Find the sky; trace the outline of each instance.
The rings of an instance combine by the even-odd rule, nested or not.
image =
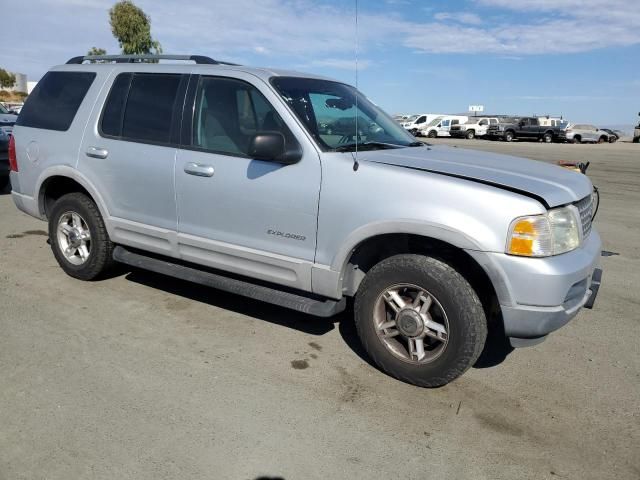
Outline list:
[[[160,41],[165,53],[197,54],[248,65],[301,70],[356,84],[356,50],[358,61],[358,86],[370,99],[390,113],[464,113],[471,104],[484,104],[486,113],[560,115],[574,122],[591,122],[602,126],[636,124],[640,105],[640,0],[457,0],[453,1],[405,0],[359,0],[357,30],[354,0],[134,0],[152,19],[152,35]],[[113,54],[120,51],[108,24],[108,11],[115,0],[0,0],[0,5],[10,6],[10,21],[3,21],[3,46],[0,50],[0,68],[27,74],[29,80],[38,80],[50,66],[62,63],[96,45]]]

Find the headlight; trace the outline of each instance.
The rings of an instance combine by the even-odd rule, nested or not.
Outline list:
[[[546,215],[537,215],[517,218],[511,223],[507,243],[506,253],[519,256],[540,257],[552,256],[571,251],[580,245],[579,223],[574,207],[568,206],[550,210]]]

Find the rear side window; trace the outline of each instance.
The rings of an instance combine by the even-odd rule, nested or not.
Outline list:
[[[126,73],[118,76],[115,80],[104,107],[101,123],[101,131],[102,135],[128,140],[152,143],[169,144],[171,137],[171,131],[177,98],[182,75],[178,74],[137,74]]]
[[[28,98],[18,118],[16,124],[21,126],[60,131],[68,130],[88,90],[96,77],[95,72],[48,72],[39,82]]]

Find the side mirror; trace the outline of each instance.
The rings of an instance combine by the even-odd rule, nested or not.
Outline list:
[[[302,152],[300,148],[287,149],[284,134],[277,132],[265,132],[254,135],[250,142],[248,154],[252,158],[260,160],[271,161],[287,165],[297,163],[302,157]]]

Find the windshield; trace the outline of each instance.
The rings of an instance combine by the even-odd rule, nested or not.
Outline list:
[[[409,117],[404,121],[409,122],[413,122],[419,118],[419,115],[413,115]]]
[[[416,144],[416,140],[405,129],[353,87],[338,82],[316,79],[292,77],[273,77],[271,82],[319,145],[325,150],[331,151],[342,150],[356,144],[378,148],[406,147]]]

